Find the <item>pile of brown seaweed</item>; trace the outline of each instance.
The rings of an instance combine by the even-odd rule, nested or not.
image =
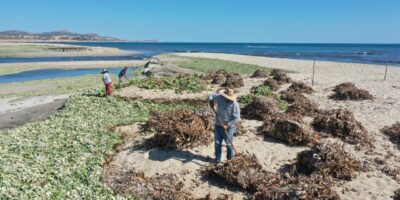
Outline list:
[[[350,144],[360,144],[363,146],[368,146],[372,147],[371,139],[368,135],[366,130],[361,123],[356,120],[352,112],[342,109],[332,110],[323,112],[315,117],[312,123],[312,125],[316,131],[327,133],[340,138],[344,141]]]
[[[381,130],[382,133],[388,136],[391,142],[397,145],[397,146],[400,150],[400,122],[398,122],[389,127],[387,126],[382,129]]]
[[[272,76],[274,80],[276,80],[279,84],[283,84],[292,82],[292,81],[283,70],[279,69],[273,69],[270,75]]]
[[[202,172],[205,177],[214,177],[222,180],[229,185],[237,186],[253,194],[253,199],[259,200],[263,199],[304,199],[308,200],[315,199],[339,199],[338,195],[332,188],[332,182],[329,180],[321,176],[295,176],[292,174],[283,174],[267,172],[261,169],[262,167],[257,159],[254,155],[250,156],[241,154],[234,157],[232,160],[228,161],[221,165],[214,164],[209,166],[204,170]]]
[[[335,143],[319,143],[321,144],[314,145],[311,149],[301,152],[297,155],[295,166],[297,172],[301,174],[312,175],[312,174],[319,175],[326,177],[332,177],[337,179],[346,180],[350,180],[355,177],[355,172],[358,171],[363,170],[359,161],[355,160],[349,153],[345,151],[343,144]]]
[[[366,90],[357,88],[354,83],[346,82],[347,83],[343,83],[336,86],[335,87],[333,90],[335,93],[329,97],[332,99],[339,100],[372,100],[373,98],[373,96]]]
[[[177,110],[169,112],[152,112],[148,122],[147,126],[152,129],[156,132],[154,136],[145,141],[145,147],[159,147],[169,149],[184,149],[191,148],[211,143],[212,139],[210,130],[211,126],[209,121],[204,119],[190,111],[186,110]]]
[[[279,200],[283,199],[298,200],[312,200],[316,199],[323,200],[337,200],[341,198],[338,195],[333,189],[333,184],[330,180],[325,177],[319,176],[280,176],[276,174],[271,173],[266,177],[264,182],[259,187],[258,191],[253,195],[253,200]]]
[[[400,188],[395,191],[393,197],[392,195],[393,200],[400,200]]]
[[[264,175],[262,172],[262,167],[255,155],[251,155],[239,154],[240,155],[235,155],[232,159],[222,164],[214,164],[207,167],[203,171],[203,176],[208,177],[216,177],[223,180],[227,184],[233,186],[237,186],[250,192],[255,192],[260,181],[263,179]]]
[[[268,73],[259,69],[255,71],[250,77],[251,78],[264,78],[269,76]]]
[[[236,73],[232,74],[228,74],[226,77],[226,80],[224,84],[221,86],[226,87],[233,89],[238,88],[245,86],[244,85],[244,81],[240,74]]]
[[[321,112],[317,105],[318,104],[316,104],[307,98],[298,98],[290,105],[288,107],[286,112],[290,115],[297,116],[314,116]]]
[[[306,84],[302,82],[293,82],[291,86],[288,89],[289,91],[293,91],[299,93],[304,93],[311,94],[313,91],[313,89],[309,86]]]
[[[221,84],[225,83],[226,79],[226,76],[223,74],[214,74],[212,80],[212,82],[210,83],[215,84]]]
[[[271,78],[268,78],[268,79],[264,81],[262,85],[267,86],[270,88],[271,88],[271,90],[275,91],[279,90],[280,86],[278,82],[275,80]]]
[[[103,174],[102,178],[105,184],[109,187],[115,192],[119,194],[134,195],[142,199],[152,199],[156,200],[173,199],[193,199],[189,193],[182,190],[184,183],[179,181],[178,177],[174,174],[164,174],[151,177],[146,176],[143,171],[137,171],[134,169],[126,171],[116,166],[108,166],[108,167]]]
[[[261,127],[261,131],[265,137],[271,137],[278,140],[282,141],[290,145],[297,145],[302,146],[317,142],[316,141],[316,138],[312,130],[303,124],[302,124],[300,119],[294,119],[287,115],[282,113],[277,113],[274,115],[269,115],[264,121]]]
[[[263,121],[266,116],[277,113],[278,112],[277,101],[272,97],[268,97],[270,96],[263,97],[255,96],[254,98],[253,96],[253,101],[244,108],[243,108],[242,112],[242,116],[247,119],[259,120]]]
[[[293,90],[288,89],[288,90],[283,91],[279,94],[281,94],[281,99],[282,99],[291,104],[291,105],[288,106],[287,113],[294,116],[312,116],[312,117],[321,112],[317,105],[313,102],[307,98],[301,93]]]

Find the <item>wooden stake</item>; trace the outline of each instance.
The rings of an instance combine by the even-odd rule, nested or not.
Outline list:
[[[312,82],[312,86],[314,86],[314,82],[315,70],[315,61],[316,63],[315,58],[313,64],[313,69]]]
[[[384,82],[386,79],[387,73],[388,65],[386,63],[385,73],[384,78]]]

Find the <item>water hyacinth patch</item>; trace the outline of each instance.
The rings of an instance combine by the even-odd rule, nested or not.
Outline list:
[[[101,171],[101,166],[107,155],[112,153],[114,145],[120,142],[119,135],[110,132],[108,128],[121,124],[147,120],[149,112],[154,109],[159,110],[166,110],[173,109],[171,106],[137,102],[128,102],[118,98],[112,97],[103,98],[94,93],[89,95],[78,95],[70,97],[61,111],[44,121],[31,123],[11,130],[0,132],[0,199],[125,199],[125,197],[117,196],[104,186],[100,179]]]

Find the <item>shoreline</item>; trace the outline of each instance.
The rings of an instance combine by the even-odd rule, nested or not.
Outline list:
[[[0,63],[0,75],[4,75],[9,74],[16,73],[29,70],[46,69],[67,69],[90,68],[97,68],[102,67],[104,68],[119,67],[127,65],[130,66],[141,66],[145,64],[148,60],[119,60],[115,61],[73,61],[51,62],[34,62],[12,63]]]
[[[0,58],[21,58],[26,57],[30,58],[51,57],[70,57],[93,56],[123,56],[136,54],[139,52],[122,50],[117,48],[107,47],[94,47],[78,45],[63,44],[45,43],[27,43],[23,42],[19,43],[7,42],[0,42]],[[80,50],[70,51],[63,51],[49,50],[50,46],[52,48],[81,48]],[[31,48],[30,51],[25,52],[24,46],[28,46]],[[6,50],[2,50],[2,48],[6,48]]]

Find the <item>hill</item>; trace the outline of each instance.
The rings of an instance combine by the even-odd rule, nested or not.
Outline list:
[[[59,42],[90,41],[123,41],[117,38],[105,36],[100,36],[96,34],[91,33],[85,34],[75,33],[64,30],[50,32],[36,33],[32,33],[24,31],[14,30],[4,31],[0,32],[0,40],[13,41],[49,41],[54,42],[61,41]]]

